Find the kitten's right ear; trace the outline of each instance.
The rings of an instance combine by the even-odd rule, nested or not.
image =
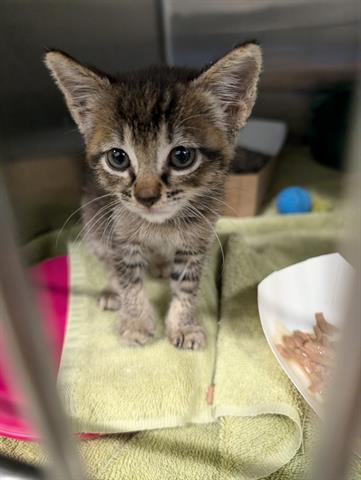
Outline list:
[[[106,75],[95,71],[81,64],[68,55],[60,51],[52,50],[46,53],[44,61],[64,96],[69,110],[81,133],[85,135],[92,125],[96,101],[100,99],[102,94],[110,87],[110,80]]]

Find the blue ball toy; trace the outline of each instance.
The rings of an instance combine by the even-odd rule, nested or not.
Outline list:
[[[289,187],[282,190],[277,196],[276,200],[276,204],[278,212],[282,214],[305,213],[310,212],[312,208],[312,202],[310,194],[304,189],[300,187]]]

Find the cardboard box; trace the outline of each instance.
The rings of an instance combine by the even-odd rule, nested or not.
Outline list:
[[[224,199],[226,204],[223,214],[227,216],[239,217],[252,216],[257,214],[265,196],[271,180],[273,171],[276,164],[277,156],[283,145],[286,137],[286,125],[282,122],[266,120],[250,120],[239,136],[237,143],[236,155],[231,167],[231,172],[226,182]]]
[[[224,215],[240,217],[253,216],[257,214],[266,194],[276,162],[276,157],[270,159],[268,163],[257,173],[243,174],[230,174],[226,182],[225,191],[225,202],[227,205],[224,210]]]

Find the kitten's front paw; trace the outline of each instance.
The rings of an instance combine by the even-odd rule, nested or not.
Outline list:
[[[102,291],[98,299],[98,304],[101,309],[104,310],[116,311],[120,309],[121,305],[121,303],[119,295],[115,292],[111,290],[105,290],[103,291]]]
[[[198,350],[204,347],[206,342],[206,335],[203,328],[195,323],[190,325],[182,325],[174,329],[168,330],[168,336],[169,340],[175,347],[185,349],[194,350]]]
[[[144,345],[153,338],[155,329],[153,321],[149,320],[150,321],[140,323],[138,320],[131,321],[121,321],[120,330],[121,339],[128,345],[133,346],[137,346]]]

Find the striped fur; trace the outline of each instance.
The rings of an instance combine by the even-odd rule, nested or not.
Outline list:
[[[129,74],[113,77],[81,64],[68,55],[58,51],[48,51],[45,62],[64,95],[68,108],[85,139],[87,157],[83,206],[83,219],[85,238],[95,253],[108,267],[110,279],[109,287],[101,297],[101,307],[119,310],[121,336],[128,344],[137,345],[146,343],[154,334],[153,313],[143,287],[144,274],[147,268],[169,276],[173,295],[166,321],[166,331],[170,340],[177,348],[200,349],[205,343],[205,333],[194,318],[197,291],[208,249],[214,238],[214,225],[222,209],[224,180],[234,152],[234,138],[250,114],[256,97],[256,89],[261,66],[261,54],[258,46],[250,43],[238,47],[201,72],[176,68],[153,68]],[[179,146],[195,149],[194,161],[186,170],[176,170],[170,163],[170,151]],[[109,164],[107,151],[121,148],[128,155],[129,165],[124,171],[116,170]],[[151,198],[155,205],[147,205],[140,200]]]

